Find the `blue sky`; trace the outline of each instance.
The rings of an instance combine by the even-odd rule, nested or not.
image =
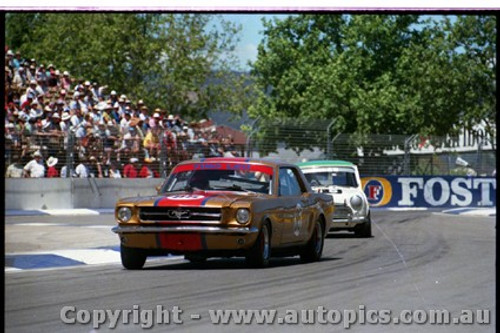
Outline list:
[[[257,51],[257,47],[262,39],[263,26],[261,20],[264,16],[268,21],[274,17],[276,17],[281,19],[289,15],[265,14],[267,15],[259,14],[222,14],[223,18],[228,21],[241,25],[240,37],[240,41],[237,46],[236,55],[239,58],[242,69],[248,70],[247,61],[256,61]]]

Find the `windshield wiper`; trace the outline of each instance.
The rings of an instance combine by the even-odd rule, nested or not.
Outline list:
[[[253,191],[249,190],[244,188],[239,185],[235,184],[233,184],[230,186],[218,187],[218,189],[227,190],[241,191],[248,192],[252,192],[253,194]]]

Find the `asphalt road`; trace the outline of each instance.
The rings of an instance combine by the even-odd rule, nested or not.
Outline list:
[[[158,324],[144,331],[165,332],[173,331],[192,332],[292,332],[296,331],[333,332],[345,331],[343,322],[336,324],[321,324],[318,313],[330,310],[354,310],[359,323],[351,325],[349,332],[495,332],[495,262],[496,234],[494,218],[441,215],[428,212],[373,212],[373,238],[367,239],[354,238],[349,234],[330,235],[326,241],[323,260],[313,264],[301,264],[298,258],[273,259],[269,269],[248,269],[240,259],[213,259],[203,266],[196,266],[179,259],[149,261],[143,271],[125,271],[119,264],[82,266],[66,268],[5,273],[5,332],[93,332],[92,324],[63,324],[60,315],[64,306],[74,306],[76,310],[152,310],[160,306],[166,311],[177,307],[183,312],[176,318],[170,313],[169,324]],[[6,251],[26,251],[55,248],[99,246],[117,242],[117,237],[106,228],[82,230],[81,225],[113,225],[111,215],[88,217],[11,217],[6,219]],[[391,310],[391,317],[399,316],[401,310],[447,310],[454,316],[460,315],[462,310],[478,310],[489,309],[491,325],[367,324],[366,316],[370,310]],[[315,311],[315,323],[303,325],[294,324],[244,325],[215,325],[210,322],[210,309],[261,309],[276,310],[283,318],[289,309]],[[108,329],[109,321],[103,324],[96,332],[135,332],[143,330],[140,324],[122,324],[120,318],[117,330]],[[55,223],[43,228],[28,228],[20,223]],[[182,324],[173,323],[174,319],[183,320]],[[69,312],[67,317],[75,317],[75,312]],[[198,320],[190,315],[200,315]],[[83,318],[86,311],[79,311]]]

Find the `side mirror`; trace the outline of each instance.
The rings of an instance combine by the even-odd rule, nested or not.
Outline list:
[[[161,185],[157,185],[155,188],[157,192],[157,194],[160,194],[160,192],[162,185],[160,184]]]

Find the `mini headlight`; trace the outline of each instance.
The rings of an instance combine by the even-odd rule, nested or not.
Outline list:
[[[244,208],[241,208],[237,210],[236,217],[237,222],[241,224],[244,224],[248,222],[250,218],[250,214],[249,210]]]
[[[363,202],[362,198],[358,195],[355,195],[350,198],[350,204],[353,209],[357,211],[360,211],[363,207]]]
[[[128,207],[122,207],[118,209],[117,215],[118,219],[122,222],[127,222],[131,219],[132,215],[132,212],[130,208]]]

